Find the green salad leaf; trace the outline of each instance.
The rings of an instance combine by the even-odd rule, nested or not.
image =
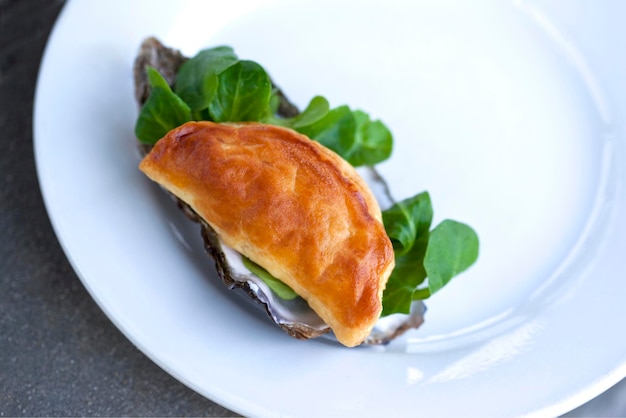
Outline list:
[[[395,313],[409,313],[412,300],[426,299],[444,287],[452,278],[465,270],[475,262],[478,256],[479,244],[478,236],[471,227],[453,220],[444,220],[430,231],[433,215],[433,211],[429,194],[424,192],[397,203],[382,213],[384,226],[393,244],[396,266],[392,272],[383,295],[383,316]]]
[[[242,260],[245,267],[249,269],[254,274],[266,283],[271,290],[279,297],[286,300],[293,300],[299,296],[286,284],[272,275],[265,269],[248,258],[242,255]]]
[[[218,75],[239,61],[232,48],[225,46],[220,46],[214,48],[206,49],[201,51],[196,55],[182,64],[177,74],[175,84],[175,92],[195,111],[199,111],[207,108],[215,95],[219,84]]]
[[[218,86],[215,94],[208,107],[212,121],[219,122],[259,121],[267,112],[272,88],[270,80],[264,69],[259,65],[252,61],[241,60],[218,75]]]
[[[409,251],[401,255],[394,251],[396,265],[389,278],[384,292],[382,301],[383,309],[381,316],[385,316],[396,313],[409,314],[416,290],[426,279],[427,275],[423,265],[424,256],[428,242],[428,232],[427,234],[412,243]]]
[[[278,108],[279,100],[278,96],[273,96],[278,102],[272,103],[270,105],[272,112],[265,117],[261,122],[277,125],[291,128],[296,130],[313,124],[326,116],[330,109],[327,99],[321,96],[316,96],[310,101],[305,110],[299,113],[298,115],[291,118],[282,118],[275,115]]]
[[[444,220],[431,232],[429,241],[424,258],[424,266],[429,278],[429,289],[432,295],[442,288],[455,276],[464,271],[477,260],[479,249],[479,238],[473,229],[467,225],[453,220]]]
[[[141,142],[149,144],[154,144],[168,132],[172,129],[181,125],[191,120],[191,109],[185,102],[172,91],[167,82],[156,69],[148,66],[147,71],[148,78],[151,88],[151,93],[141,110],[138,117],[135,128],[135,135]]]
[[[356,129],[354,137],[354,141],[347,155],[347,160],[354,166],[374,165],[387,159],[391,156],[393,143],[392,135],[388,128],[379,120],[372,121],[367,113],[356,109],[353,113],[356,124]]]
[[[393,140],[391,132],[381,121],[371,119],[367,113],[344,105],[331,108],[327,99],[321,96],[314,96],[305,109],[295,117],[285,118],[277,114],[281,99],[265,70],[256,62],[238,59],[231,47],[220,46],[203,50],[181,65],[172,88],[154,68],[148,67],[147,71],[151,92],[138,117],[135,128],[136,137],[143,143],[154,144],[170,130],[192,120],[205,120],[217,122],[253,121],[277,125],[296,130],[332,150],[354,166],[372,166],[389,158],[392,152]],[[395,313],[409,313],[412,301],[430,297],[477,260],[479,248],[478,236],[470,226],[456,221],[445,220],[431,230],[433,211],[429,193],[423,192],[395,204],[382,213],[383,223],[393,245],[396,266],[391,274],[383,295],[383,316]],[[294,291],[257,264],[243,256],[244,265],[254,274],[261,278],[280,298],[291,299],[298,297]]]
[[[141,142],[153,144],[168,131],[190,120],[207,120],[217,122],[255,121],[288,127],[306,135],[336,152],[354,166],[373,165],[385,160],[392,154],[393,137],[387,127],[381,121],[372,121],[368,115],[361,111],[352,111],[346,105],[331,109],[327,100],[321,96],[315,96],[303,112],[292,118],[282,118],[276,114],[279,102],[268,75],[260,65],[252,61],[240,60],[229,46],[220,46],[201,51],[195,56],[183,63],[178,71],[172,91],[163,79],[165,86],[154,87],[144,107],[146,113],[136,128],[137,137]],[[175,115],[168,115],[168,109],[174,110]],[[176,121],[184,121],[176,125],[172,125]]]
[[[383,220],[387,233],[392,242],[394,249],[395,255],[403,255],[410,251],[416,239],[427,234],[431,225],[433,216],[433,212],[429,192],[423,192],[397,203],[388,209],[382,212]]]
[[[371,120],[368,114],[360,110],[352,111],[349,107],[344,105],[330,110],[322,117],[308,124],[301,123],[293,128],[301,133],[331,149],[341,156],[353,166],[375,165],[389,158],[392,152],[393,140],[391,133],[382,122]]]
[[[322,117],[307,125],[298,127],[297,131],[331,149],[342,156],[348,152],[354,140],[353,138],[356,131],[356,122],[348,106],[344,105],[330,110]]]

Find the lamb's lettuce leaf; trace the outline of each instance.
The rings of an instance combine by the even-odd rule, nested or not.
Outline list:
[[[268,271],[245,256],[242,256],[242,260],[245,267],[266,283],[271,290],[279,297],[286,300],[291,300],[296,298],[299,296],[290,287],[280,280],[271,275]]]
[[[430,293],[433,294],[442,288],[455,276],[469,268],[477,260],[479,249],[479,238],[473,229],[467,225],[453,220],[444,220],[431,231],[428,245],[424,258],[424,267],[428,275]]]
[[[389,278],[382,298],[383,310],[381,316],[385,316],[396,313],[409,313],[416,289],[424,282],[427,276],[423,264],[424,256],[428,242],[428,232],[423,236],[412,243],[409,250],[401,255],[394,251],[396,256],[395,261],[396,265]]]
[[[137,137],[144,143],[153,144],[168,131],[179,125],[172,125],[170,119],[177,121],[183,120],[178,113],[180,103],[173,103],[176,99],[191,109],[191,117],[186,120],[206,120],[220,122],[253,121],[279,125],[296,130],[319,142],[336,152],[354,166],[373,165],[385,160],[391,155],[393,142],[392,135],[386,126],[380,121],[372,121],[367,114],[359,110],[353,111],[346,105],[331,109],[327,100],[321,96],[315,96],[303,112],[292,118],[281,118],[276,113],[279,101],[272,89],[271,81],[263,68],[253,61],[240,60],[229,46],[221,46],[200,51],[197,55],[182,64],[177,74],[173,89],[166,92],[154,88],[145,106],[150,112],[150,118],[143,118]],[[166,114],[171,105],[176,112],[174,116]]]
[[[276,114],[280,99],[278,96],[272,96],[270,103],[270,112],[260,121],[265,123],[277,125],[290,128],[297,130],[311,125],[317,122],[323,118],[328,114],[330,108],[327,99],[321,96],[317,96],[313,97],[305,109],[297,115],[291,118],[284,118],[280,117]]]
[[[172,129],[181,125],[191,120],[191,109],[182,99],[173,92],[167,82],[155,68],[147,67],[147,74],[151,89],[151,93],[146,102],[142,107],[135,126],[135,135],[142,142],[148,144],[154,144]]]
[[[379,120],[371,120],[368,114],[357,109],[353,114],[356,124],[354,140],[345,158],[354,166],[374,165],[388,159],[391,155],[393,143],[392,135],[388,128]]]
[[[429,192],[423,192],[397,203],[382,213],[384,223],[386,231],[392,242],[396,256],[403,255],[410,251],[417,238],[428,234],[431,225],[433,216],[433,212]]]
[[[383,316],[394,313],[409,313],[412,300],[426,299],[444,287],[452,278],[465,270],[475,262],[478,256],[479,244],[478,237],[471,227],[457,221],[445,220],[430,231],[433,213],[430,197],[426,191],[397,203],[383,212],[383,222],[393,245],[396,265],[387,283],[383,296]]]
[[[322,117],[311,123],[306,124],[301,123],[293,128],[332,150],[354,166],[374,165],[389,158],[392,152],[393,138],[387,127],[381,121],[372,121],[367,113],[359,110],[352,110],[346,105],[331,109]]]
[[[297,131],[331,149],[341,156],[348,153],[354,141],[354,137],[356,130],[356,122],[348,106],[345,105],[329,110],[325,115],[314,122],[307,125],[298,127]]]
[[[194,111],[199,111],[207,108],[209,104],[213,99],[216,93],[219,84],[218,75],[239,61],[232,48],[225,46],[220,46],[214,48],[206,49],[201,51],[193,57],[182,64],[176,76],[175,91]]]
[[[217,88],[214,96],[208,105],[209,114],[212,121],[219,122],[259,121],[266,113],[269,105],[272,88],[270,80],[264,69],[253,61],[242,60],[219,73]]]

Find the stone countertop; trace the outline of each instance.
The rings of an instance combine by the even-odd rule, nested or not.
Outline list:
[[[204,398],[183,385],[156,366],[126,339],[105,316],[86,291],[68,262],[51,227],[39,189],[32,146],[32,106],[38,68],[48,35],[63,4],[63,0],[0,0],[0,129],[3,147],[0,156],[0,416],[235,416],[232,412]],[[626,416],[626,381],[622,381],[604,394],[568,414],[568,416]]]

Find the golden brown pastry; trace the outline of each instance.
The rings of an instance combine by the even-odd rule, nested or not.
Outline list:
[[[290,129],[256,123],[217,124],[210,122],[190,122],[169,132],[141,162],[140,169],[150,178],[190,205],[217,233],[225,243],[263,267],[274,276],[290,286],[328,324],[343,345],[352,346],[360,344],[370,332],[381,312],[383,289],[394,265],[393,248],[382,224],[380,208],[367,186],[351,166],[329,149]]]

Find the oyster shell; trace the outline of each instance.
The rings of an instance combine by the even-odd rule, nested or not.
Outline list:
[[[273,321],[291,336],[300,339],[314,338],[325,335],[334,340],[331,330],[303,299],[285,300],[276,296],[262,280],[250,272],[244,265],[240,254],[223,243],[213,229],[187,204],[175,196],[170,194],[188,218],[200,224],[205,249],[214,259],[218,274],[224,283],[231,289],[238,289],[249,296],[248,300],[257,302],[257,306],[262,307]],[[187,59],[179,51],[165,46],[153,36],[143,41],[134,64],[135,98],[140,106],[146,101],[150,93],[150,89],[145,70],[146,66],[152,66],[160,72],[169,84],[173,86],[178,69]],[[421,301],[415,301],[409,315],[396,314],[380,319],[363,344],[368,345],[385,344],[412,328],[417,328],[422,324],[425,307]],[[373,167],[362,167],[357,170],[370,187],[383,210],[392,205],[394,201],[384,180]],[[279,89],[280,103],[278,114],[284,117],[292,117],[300,112]],[[139,143],[139,150],[142,156],[146,155],[152,147]]]

